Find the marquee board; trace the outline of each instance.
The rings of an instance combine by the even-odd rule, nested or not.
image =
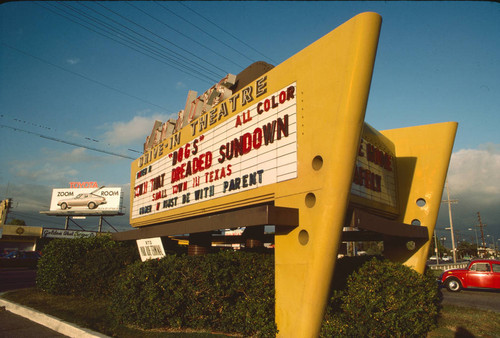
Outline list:
[[[208,113],[202,116],[169,140],[155,147],[147,154],[136,161],[132,168],[132,190],[131,223],[136,226],[173,218],[197,214],[200,210],[207,211],[233,208],[242,203],[247,204],[273,199],[272,194],[263,195],[261,188],[297,179],[297,83],[291,83],[272,93],[267,93],[267,77],[265,76],[255,81],[255,87],[251,86],[244,89],[245,94],[237,94]],[[180,136],[181,141],[179,146],[174,146],[175,138]],[[244,103],[237,97],[241,95],[246,97]],[[232,109],[238,106],[237,100],[243,109]]]

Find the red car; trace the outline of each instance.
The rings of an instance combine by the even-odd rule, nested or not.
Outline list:
[[[445,271],[440,278],[442,285],[446,287],[448,291],[458,292],[462,289],[471,288],[487,288],[500,289],[500,260],[493,260],[481,259],[471,261],[466,269],[454,269]]]

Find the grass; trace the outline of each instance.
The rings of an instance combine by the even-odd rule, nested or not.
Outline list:
[[[53,296],[40,291],[35,288],[29,288],[6,293],[1,297],[16,303],[25,305],[64,320],[111,336],[124,337],[194,337],[198,338],[209,337],[227,337],[228,335],[217,333],[204,332],[153,330],[143,330],[138,328],[115,325],[113,320],[107,310],[109,304],[105,301],[91,300],[86,298],[73,296]],[[500,313],[456,306],[444,305],[438,323],[438,327],[428,334],[428,338],[441,337],[499,337],[500,331]]]
[[[34,288],[28,288],[9,292],[2,295],[2,298],[11,301],[15,303],[24,305],[63,320],[110,336],[123,337],[146,337],[150,338],[157,337],[192,337],[201,338],[208,337],[212,338],[217,337],[227,337],[227,335],[205,332],[193,332],[186,330],[182,332],[170,330],[143,330],[138,328],[116,325],[111,315],[107,310],[109,303],[105,300],[91,300],[87,298],[75,296],[64,296],[60,295],[54,296]]]
[[[441,315],[438,321],[438,327],[429,333],[427,337],[441,337],[445,338],[450,337],[500,337],[500,314],[492,311],[481,310],[458,306],[445,305],[441,311]]]

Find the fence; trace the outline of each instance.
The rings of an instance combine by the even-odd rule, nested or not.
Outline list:
[[[452,263],[436,264],[433,263],[427,264],[430,269],[433,270],[442,270],[444,271],[452,269],[462,268],[466,268],[468,264],[468,262],[460,262],[456,263]]]

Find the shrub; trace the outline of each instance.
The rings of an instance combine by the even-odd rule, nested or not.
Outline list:
[[[110,246],[99,247],[89,251],[86,256],[80,258],[71,270],[72,282],[69,288],[71,294],[81,295],[93,298],[106,297],[110,297],[116,279],[123,268],[135,261],[139,260],[139,256],[137,248],[134,242],[129,245],[122,243],[118,243]]]
[[[430,274],[421,275],[410,268],[400,264],[372,259],[355,272],[348,278],[346,290],[337,294],[331,299],[322,331],[323,336],[424,336],[436,325],[439,312],[439,298],[435,278]]]
[[[138,259],[137,247],[112,241],[109,236],[97,236],[89,238],[63,239],[55,239],[44,247],[42,257],[39,261],[36,282],[38,288],[49,293],[62,295],[75,294],[93,297],[109,294],[109,288],[113,279],[126,264]]]
[[[178,256],[168,255],[163,259],[132,264],[121,274],[112,297],[112,312],[119,322],[136,325],[145,328],[163,327],[214,330],[229,332],[238,332],[245,335],[275,336],[276,328],[274,321],[274,267],[273,256],[252,253],[236,252],[222,252],[201,256]]]

